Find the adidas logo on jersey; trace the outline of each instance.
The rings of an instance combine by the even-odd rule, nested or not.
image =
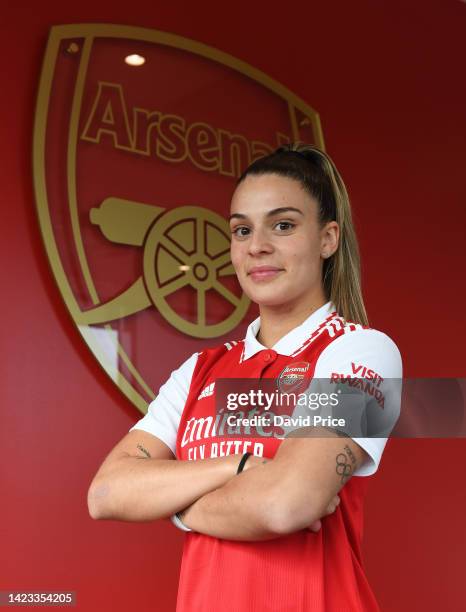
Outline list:
[[[215,382],[212,383],[205,387],[198,397],[198,400],[202,399],[209,396],[213,395],[214,392]]]

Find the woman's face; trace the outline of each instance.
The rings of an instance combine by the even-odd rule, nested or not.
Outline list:
[[[260,306],[278,307],[288,305],[292,308],[301,305],[321,302],[324,297],[321,278],[324,252],[329,256],[336,250],[338,242],[338,224],[332,221],[321,228],[318,222],[318,202],[303,189],[298,181],[275,174],[258,175],[250,175],[236,188],[232,199],[230,225],[232,233],[231,258],[243,291]]]

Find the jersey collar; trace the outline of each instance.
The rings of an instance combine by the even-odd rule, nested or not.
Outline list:
[[[335,306],[330,302],[328,302],[314,312],[300,325],[289,332],[278,341],[271,349],[275,351],[279,354],[289,356],[298,349],[325,320],[331,313],[335,311]],[[260,316],[248,326],[244,344],[243,360],[248,359],[260,351],[268,349],[255,338],[260,328]]]

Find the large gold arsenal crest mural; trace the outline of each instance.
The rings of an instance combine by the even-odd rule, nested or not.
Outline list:
[[[39,223],[50,265],[63,299],[81,335],[101,365],[135,406],[144,412],[161,382],[158,370],[171,370],[196,350],[242,336],[250,304],[236,280],[229,253],[230,235],[226,219],[236,179],[249,163],[286,142],[298,140],[324,146],[317,113],[296,96],[263,73],[223,52],[175,35],[147,29],[101,24],[53,26],[49,37],[40,80],[34,128],[34,182]]]

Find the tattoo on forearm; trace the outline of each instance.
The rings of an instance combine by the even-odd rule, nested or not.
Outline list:
[[[350,447],[346,444],[344,448],[345,453],[339,453],[336,457],[336,473],[341,477],[341,481],[343,485],[348,481],[351,476],[353,472],[353,467],[356,462],[356,458]],[[350,463],[347,457],[348,456],[352,463]]]
[[[150,452],[145,449],[140,443],[139,445],[138,443],[137,448],[141,451],[149,458],[151,458]]]
[[[354,454],[351,450],[351,448],[347,445],[345,445],[344,449],[354,465],[356,462],[356,458]]]
[[[339,453],[336,457],[336,472],[341,478],[341,483],[343,484],[351,477],[352,473],[352,467],[344,453]]]

